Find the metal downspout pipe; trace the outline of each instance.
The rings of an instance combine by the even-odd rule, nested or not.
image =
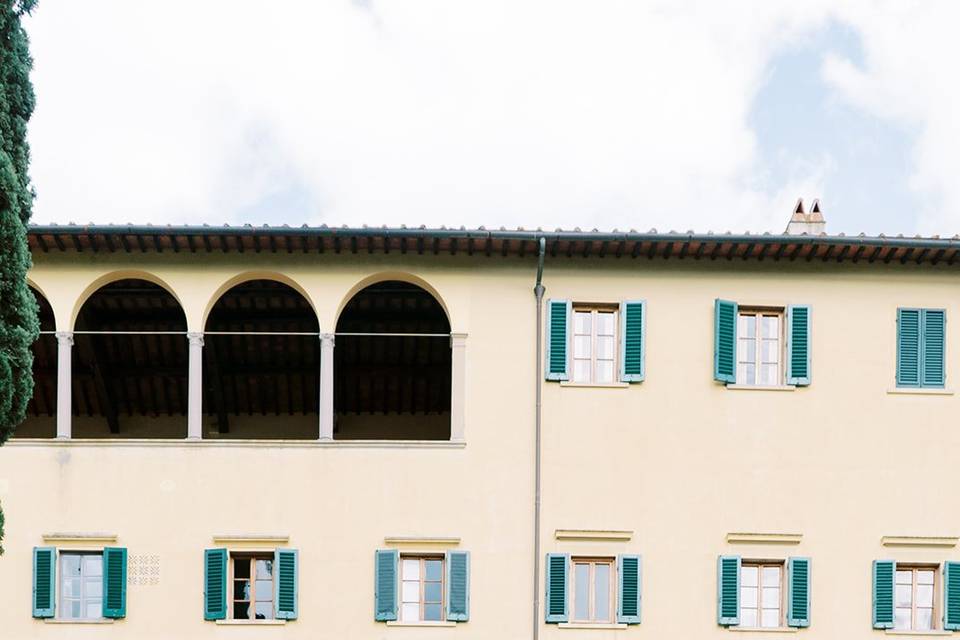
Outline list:
[[[542,316],[543,296],[545,289],[542,284],[542,278],[545,255],[545,238],[541,236],[539,240],[539,250],[537,276],[534,290],[536,301],[536,332],[535,427],[535,481],[534,526],[533,616],[533,640],[538,640],[539,634],[539,585],[540,557],[541,479],[541,427],[543,375],[542,338],[543,329]]]

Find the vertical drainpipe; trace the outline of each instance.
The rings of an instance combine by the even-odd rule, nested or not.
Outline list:
[[[535,486],[534,523],[533,616],[533,640],[538,640],[539,634],[539,602],[540,540],[541,496],[541,431],[543,363],[542,350],[542,310],[543,296],[545,289],[542,284],[542,278],[545,254],[545,238],[540,236],[537,276],[534,290],[536,301],[536,343],[535,442]]]

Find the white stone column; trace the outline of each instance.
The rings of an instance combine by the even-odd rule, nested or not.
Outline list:
[[[335,334],[321,334],[321,350],[319,404],[319,440],[333,440],[334,416],[334,356]]]
[[[452,366],[451,389],[451,441],[458,442],[465,442],[465,430],[466,364],[465,352],[467,333],[452,333],[450,339]]]
[[[202,332],[190,332],[186,334],[189,342],[188,388],[187,433],[188,439],[202,439],[202,363],[204,342]]]
[[[57,340],[57,390],[56,435],[58,439],[70,439],[72,435],[72,348],[74,341],[72,332],[59,332],[55,333]]]

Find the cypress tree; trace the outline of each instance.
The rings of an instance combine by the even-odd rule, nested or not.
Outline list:
[[[32,206],[33,194],[28,175],[29,150],[26,138],[28,121],[34,108],[35,98],[29,76],[32,64],[27,37],[20,20],[33,9],[36,0],[0,0],[0,446],[6,441],[25,416],[27,405],[33,393],[32,358],[31,346],[39,334],[38,310],[35,299],[27,284],[26,275],[31,263],[26,234]],[[3,538],[3,513],[0,509],[0,544]]]

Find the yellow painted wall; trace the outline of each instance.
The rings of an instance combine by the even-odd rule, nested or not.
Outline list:
[[[149,277],[167,284],[183,304],[191,331],[199,330],[215,296],[249,269],[251,278],[278,272],[307,295],[317,310],[322,331],[333,331],[338,308],[373,275],[406,273],[435,290],[450,314],[452,331],[467,333],[466,445],[408,446],[274,442],[92,442],[12,441],[0,450],[0,494],[8,520],[0,584],[5,630],[12,638],[83,637],[493,638],[509,640],[531,637],[534,416],[534,260],[510,257],[193,255],[83,255],[66,259],[38,255],[31,279],[53,304],[59,329],[68,331],[84,296],[113,276]],[[735,632],[716,625],[716,557],[722,553],[773,559],[797,555],[812,557],[812,626],[797,633],[808,638],[871,638],[884,634],[870,628],[870,563],[877,558],[922,561],[960,560],[960,550],[882,547],[883,535],[960,535],[960,522],[951,512],[959,403],[956,396],[889,394],[894,385],[896,307],[904,306],[947,308],[947,388],[960,367],[958,285],[948,270],[905,266],[560,258],[548,261],[544,278],[548,297],[594,302],[648,300],[646,381],[624,388],[579,388],[544,382],[542,553],[643,554],[643,625],[623,630],[575,630],[540,624],[543,638],[720,638]],[[127,619],[108,626],[56,625],[30,618],[31,548],[53,531],[108,531],[133,555],[159,555],[161,572],[158,586],[129,586]],[[285,534],[300,552],[300,618],[283,626],[255,629],[219,626],[202,620],[202,551],[220,533]],[[391,535],[458,536],[471,555],[471,620],[454,628],[414,629],[389,627],[373,621],[373,552]],[[745,304],[812,305],[812,386],[787,392],[727,389],[713,382],[713,301],[718,296]],[[555,529],[633,530],[630,542],[556,541]],[[797,545],[737,545],[726,543],[727,532],[802,533]]]

